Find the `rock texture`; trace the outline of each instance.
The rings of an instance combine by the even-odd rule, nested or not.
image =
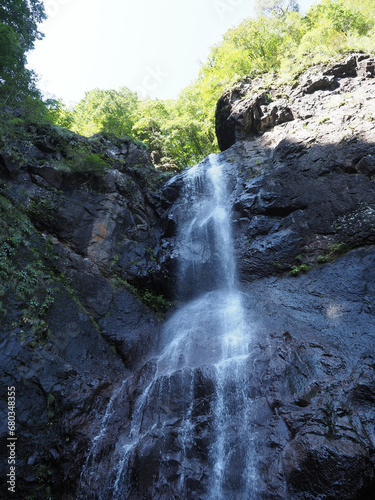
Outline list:
[[[373,203],[375,163],[373,108],[374,80],[370,68],[374,68],[374,60],[368,56],[351,56],[344,64],[322,70],[318,76],[304,75],[301,85],[292,90],[283,112],[282,101],[276,101],[265,107],[262,117],[266,117],[276,105],[285,116],[291,111],[293,118],[264,131],[261,127],[251,131],[252,140],[240,140],[223,154],[223,158],[236,166],[240,175],[234,179],[233,202],[237,213],[235,219],[240,270],[240,279],[246,281],[306,265],[311,266],[333,259],[348,249],[374,243],[375,212]],[[234,102],[229,124],[241,105],[245,121],[247,116],[257,112],[257,98]],[[236,122],[235,133],[244,136],[247,130],[242,128],[240,122]],[[325,78],[330,78],[331,84],[327,87]],[[225,133],[220,140],[226,142]],[[365,64],[367,77],[363,76]]]
[[[257,436],[261,475],[261,498],[320,498],[370,499],[373,495],[374,479],[374,414],[373,410],[375,373],[374,368],[374,343],[375,321],[372,304],[374,300],[373,271],[375,253],[373,249],[363,248],[351,252],[331,264],[325,265],[297,278],[291,277],[282,279],[266,278],[246,287],[247,295],[257,338],[262,340],[254,347],[251,368],[254,378]]]
[[[163,230],[159,222],[163,203],[157,192],[166,179],[157,173],[144,147],[129,140],[104,137],[100,135],[87,139],[63,130],[34,125],[28,140],[7,142],[0,154],[0,168],[2,213],[1,256],[1,367],[2,373],[1,406],[2,436],[7,437],[7,386],[16,387],[17,484],[18,498],[73,498],[91,438],[91,426],[105,409],[114,385],[144,360],[157,345],[160,319],[150,306],[160,306],[157,300],[164,285],[156,275],[161,272],[153,255]],[[44,312],[41,307],[34,313],[29,302],[43,300],[47,286],[52,290],[53,302]],[[35,290],[35,297],[20,292],[21,272],[15,264],[25,269],[24,286]],[[1,471],[2,491],[6,493],[6,475],[10,469],[4,460]],[[80,169],[80,162],[87,156],[88,162]],[[141,301],[146,288],[148,301]]]
[[[372,498],[374,485],[374,430],[373,415],[374,387],[374,299],[373,274],[375,226],[374,195],[375,135],[374,116],[375,62],[372,56],[355,54],[332,67],[317,68],[301,76],[299,85],[289,89],[277,89],[248,98],[240,98],[251,90],[246,84],[232,93],[226,92],[218,103],[216,127],[223,157],[236,170],[232,177],[235,233],[240,279],[246,290],[258,338],[265,337],[254,350],[254,373],[259,412],[259,453],[261,457],[261,498],[339,498],[353,499]]]
[[[241,100],[241,89],[224,95],[218,105],[217,120],[218,139],[224,151],[219,157],[226,164],[232,196],[234,233],[239,278],[247,298],[247,308],[255,339],[247,374],[243,374],[246,389],[252,401],[256,454],[259,459],[258,498],[280,499],[319,498],[371,499],[374,487],[374,374],[375,338],[373,267],[375,255],[374,169],[375,147],[374,98],[374,58],[363,55],[353,55],[334,67],[319,68],[301,77],[300,83],[283,98],[272,98],[272,91]],[[200,460],[192,469],[190,495],[206,499],[210,482],[205,473],[209,468],[207,442],[212,414],[212,374],[203,369],[194,373],[196,391],[193,408],[198,408],[193,424],[196,455]],[[142,475],[142,493],[146,499],[161,493],[173,496],[185,467],[174,444],[181,425],[169,415],[168,432],[146,444],[138,458],[140,470],[153,470],[155,447],[162,450],[169,441],[169,462],[160,464],[158,480]],[[178,227],[179,193],[182,177],[178,176],[166,185],[164,191],[173,203],[165,218],[170,228]],[[176,383],[176,394],[187,393],[188,373]],[[236,466],[234,462],[227,474],[235,478]],[[175,255],[184,250],[173,246]],[[182,408],[188,402],[178,400]],[[168,235],[173,239],[174,229]]]
[[[257,460],[257,500],[316,499],[371,500],[375,485],[375,436],[374,432],[375,370],[374,266],[375,262],[375,64],[372,56],[354,54],[333,66],[309,70],[293,88],[276,89],[244,98],[252,88],[249,82],[223,95],[218,104],[216,129],[229,181],[238,273],[247,312],[247,320],[253,331],[252,353],[243,376],[247,398],[252,402],[254,443]],[[100,448],[101,464],[95,481],[107,483],[110,492],[115,478],[112,459],[130,425],[135,405],[154,373],[160,341],[161,318],[149,306],[162,310],[175,292],[176,263],[184,249],[176,246],[184,173],[169,179],[156,173],[146,150],[131,141],[99,136],[88,140],[72,134],[35,129],[32,141],[9,145],[0,152],[1,205],[22,212],[32,226],[24,231],[30,244],[22,246],[13,232],[12,242],[3,237],[0,258],[11,259],[14,249],[27,270],[32,257],[43,273],[53,284],[54,300],[47,313],[48,332],[40,339],[20,297],[10,283],[1,300],[2,436],[6,437],[6,386],[16,386],[17,403],[17,484],[25,498],[95,498],[95,493],[84,489],[90,481],[79,476],[94,460],[93,436],[98,436],[105,421],[108,432]],[[180,371],[168,379],[170,399],[162,385],[156,387],[153,406],[159,419],[152,428],[153,413],[145,415],[144,428],[151,426],[138,451],[131,495],[133,499],[176,498],[186,459],[178,445],[182,411],[190,411],[193,437],[188,497],[206,499],[210,483],[207,474],[210,427],[212,420],[212,372],[205,365]],[[110,168],[100,169],[101,162],[94,156],[88,169],[72,169],[72,146],[100,157]],[[235,478],[236,462],[232,460],[228,474]],[[4,481],[7,467],[4,463],[0,479]],[[191,380],[196,388],[191,402]]]

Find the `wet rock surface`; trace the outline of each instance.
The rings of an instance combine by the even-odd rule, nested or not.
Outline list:
[[[162,201],[158,192],[165,180],[155,170],[145,149],[129,140],[109,139],[99,135],[89,140],[63,130],[57,137],[53,129],[36,130],[33,144],[11,144],[13,155],[0,154],[0,174],[2,215],[13,227],[2,225],[1,266],[1,349],[0,360],[2,384],[1,394],[2,436],[7,438],[7,386],[16,388],[17,482],[18,498],[73,498],[91,439],[91,427],[105,409],[115,385],[130,373],[129,369],[139,364],[146,355],[153,351],[158,338],[160,320],[150,307],[140,302],[141,282],[152,292],[162,288],[148,270],[157,264],[150,261],[156,240],[163,230],[159,221]],[[128,247],[138,246],[143,241],[142,251],[138,256],[138,267],[133,273],[120,266]],[[15,274],[24,278],[24,287],[34,287],[40,296],[21,298],[18,285],[11,284]],[[36,308],[47,286],[53,298],[45,311],[39,306],[38,312],[31,317],[30,301],[34,300]],[[82,170],[78,163],[90,153],[89,158],[107,166],[107,170],[97,171],[88,163]],[[4,459],[1,470],[1,487],[6,499],[6,478],[9,468]],[[81,155],[75,154],[76,165],[68,158],[77,147],[82,147]],[[26,219],[27,231],[16,233]],[[46,324],[41,332],[35,328],[40,324]],[[23,151],[17,157],[13,151]],[[20,263],[13,269],[13,261]]]
[[[249,355],[241,367],[241,393],[245,395],[250,414],[249,436],[256,469],[255,478],[249,468],[249,477],[253,490],[245,494],[240,486],[245,470],[243,465],[250,443],[241,452],[234,438],[241,424],[235,419],[241,410],[236,404],[237,387],[229,374],[222,389],[232,419],[233,443],[236,447],[236,454],[226,459],[225,470],[229,498],[284,499],[317,498],[372,499],[374,483],[375,417],[373,410],[375,395],[375,319],[371,305],[374,299],[373,272],[375,257],[374,248],[352,250],[344,257],[298,277],[267,278],[250,283],[243,289],[242,298],[246,312],[246,323],[251,332]],[[146,364],[133,377],[129,378],[119,394],[105,434],[95,453],[105,458],[85,476],[85,487],[78,498],[85,498],[85,492],[100,488],[104,498],[112,498],[112,487],[120,476],[121,494],[131,498],[170,498],[181,495],[202,499],[209,498],[213,487],[212,443],[217,439],[216,432],[218,365],[210,364],[205,356],[201,366],[189,366],[173,371],[163,371],[160,357]],[[135,422],[139,422],[138,438],[132,442],[128,437]],[[132,450],[121,470],[121,447],[128,450],[128,445]],[[207,317],[207,329],[212,328],[213,321]],[[195,359],[203,351],[195,349]],[[103,461],[111,464],[103,468]],[[213,342],[212,353],[216,352]]]
[[[270,409],[268,416],[262,409],[258,427],[259,454],[262,458],[263,498],[344,498],[348,499],[371,498],[374,484],[374,415],[371,409],[374,396],[374,344],[375,320],[372,308],[374,293],[371,276],[375,255],[373,248],[355,250],[333,263],[296,278],[272,279],[260,280],[246,288],[249,309],[253,311],[254,333],[264,339],[253,350],[253,374],[259,381],[259,396],[261,407]]]
[[[272,92],[243,99],[249,88],[239,89],[222,97],[217,111],[217,131],[228,180],[238,274],[247,323],[252,332],[250,353],[243,371],[243,391],[252,408],[251,421],[257,475],[254,499],[320,499],[371,500],[374,490],[375,304],[375,183],[374,60],[368,55],[352,55],[342,63],[302,75],[299,85],[277,97]],[[182,204],[184,173],[167,181],[156,174],[145,149],[127,140],[96,139],[95,154],[104,154],[114,162],[104,176],[76,174],[55,167],[64,156],[64,141],[41,130],[34,144],[23,145],[23,162],[17,161],[6,151],[0,152],[1,195],[25,207],[34,227],[30,240],[39,248],[48,238],[56,281],[55,300],[48,313],[50,333],[39,342],[24,312],[25,305],[11,292],[4,302],[7,312],[1,316],[2,347],[0,357],[3,385],[1,397],[2,436],[7,436],[6,386],[17,387],[17,483],[25,498],[96,498],[94,485],[103,485],[103,499],[111,499],[119,470],[119,462],[140,398],[155,375],[157,359],[166,342],[159,317],[149,309],[151,304],[165,307],[164,297],[175,297],[178,262],[184,249],[176,245]],[[209,499],[212,465],[210,454],[215,414],[215,369],[204,361],[167,375],[161,372],[150,391],[148,410],[143,414],[141,436],[129,467],[129,499],[175,498],[187,474],[185,498]],[[239,484],[242,457],[231,457],[227,464],[228,498],[243,498],[233,485]],[[105,424],[106,432],[97,449],[93,441]],[[209,290],[211,278],[203,260],[200,264]],[[228,382],[226,396],[230,402],[236,388]],[[69,139],[85,145],[87,140],[73,135]],[[92,477],[89,470],[92,464],[100,463]],[[1,472],[2,482],[6,476],[5,463]],[[239,426],[234,408],[232,421]],[[28,252],[21,254],[27,266]],[[205,258],[204,248],[196,251]]]
[[[238,257],[240,281],[246,281],[295,269],[297,273],[301,266],[315,266],[319,263],[332,260],[349,249],[374,243],[374,190],[373,167],[375,136],[373,114],[375,81],[369,72],[366,78],[361,73],[362,64],[374,67],[374,58],[363,56],[350,56],[343,65],[319,71],[321,75],[328,74],[335,75],[335,86],[307,92],[306,82],[291,91],[288,105],[292,110],[294,119],[264,132],[259,130],[249,139],[239,140],[222,154],[224,160],[234,167],[232,175],[235,236]],[[302,81],[317,80],[309,74]],[[245,106],[247,99],[233,104]]]

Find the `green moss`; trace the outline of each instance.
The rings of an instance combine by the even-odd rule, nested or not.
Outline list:
[[[290,272],[288,273],[292,276],[298,276],[299,274],[307,272],[311,270],[312,268],[313,267],[307,264],[302,264],[299,266],[294,266]]]
[[[56,216],[57,210],[56,204],[54,203],[52,195],[51,196],[45,197],[32,198],[27,208],[27,213],[33,222],[48,224],[52,223]]]
[[[345,254],[349,249],[349,248],[346,243],[342,242],[339,242],[332,244],[325,255],[322,255],[317,258],[317,262],[322,264],[324,263],[331,262]]]
[[[47,397],[47,402],[48,418],[51,422],[55,416],[55,397],[52,395],[54,394],[49,393]]]

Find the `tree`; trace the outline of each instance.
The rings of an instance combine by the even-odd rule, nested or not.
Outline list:
[[[168,156],[166,149],[166,139],[165,128],[170,116],[170,110],[173,105],[172,102],[167,100],[163,101],[155,99],[147,99],[139,101],[137,106],[132,115],[134,122],[132,129],[132,135],[138,140],[146,143],[150,150],[151,151],[155,151],[160,159],[164,158]]]
[[[35,98],[40,99],[40,93],[37,89],[36,84],[36,77],[34,73],[26,68],[26,53],[34,47],[35,40],[39,39],[43,36],[38,30],[38,25],[42,20],[46,18],[43,4],[41,0],[1,0],[0,13],[0,103],[11,105],[20,105],[22,100],[23,104],[30,103],[30,98]]]
[[[3,23],[0,23],[0,76],[10,72],[15,71],[20,64],[22,67],[23,55],[23,51],[21,47],[19,42],[19,38],[13,29],[9,26]]]
[[[109,131],[119,136],[126,134],[147,144],[159,165],[167,168],[176,164],[181,167],[199,162],[205,155],[218,150],[214,132],[214,119],[216,103],[226,89],[235,89],[239,82],[245,79],[250,93],[281,85],[294,84],[295,80],[309,65],[327,62],[351,50],[371,52],[375,46],[375,0],[323,0],[311,7],[305,16],[299,15],[297,2],[290,0],[259,0],[258,5],[262,12],[257,18],[248,18],[226,32],[220,42],[212,48],[206,61],[202,66],[197,79],[181,92],[177,99],[171,100],[136,99],[136,95],[125,88],[118,91],[97,89],[88,93],[73,112],[73,129],[88,136],[100,131]],[[71,117],[69,111],[57,106],[53,111],[61,124],[68,124]]]
[[[373,27],[374,23],[373,15],[366,15],[366,11],[362,11],[354,4],[345,0],[323,0],[320,4],[314,5],[309,11],[306,17],[306,19],[310,27],[316,27],[325,22],[330,22],[334,30],[341,33],[347,34],[351,32],[355,32],[359,35],[366,35],[369,30]]]
[[[40,0],[1,0],[0,11],[0,23],[10,26],[19,37],[19,42],[24,52],[31,50],[34,46],[35,41],[42,38],[43,34],[38,31],[38,24],[46,19],[43,2]]]
[[[65,103],[61,99],[55,100],[56,99],[46,100],[46,104],[48,109],[48,115],[50,119],[51,119],[53,123],[65,128],[70,129],[73,127],[74,121],[74,114],[72,110],[66,107]]]
[[[257,0],[256,5],[256,10],[259,15],[267,16],[274,15],[284,17],[287,13],[292,11],[299,12],[299,5],[297,1],[293,0]]]
[[[109,90],[95,89],[86,93],[84,98],[77,104],[74,110],[74,120],[72,129],[77,132],[83,135],[90,136],[100,132],[108,132],[120,137],[126,135],[130,135],[134,121],[132,115],[137,105],[137,93],[130,91],[127,87],[123,87],[118,90]]]

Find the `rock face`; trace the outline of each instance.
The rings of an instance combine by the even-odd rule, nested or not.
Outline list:
[[[107,404],[114,385],[142,362],[157,345],[160,319],[150,306],[164,307],[160,301],[163,284],[156,276],[163,273],[154,256],[159,249],[158,242],[163,231],[160,221],[163,202],[157,193],[166,178],[157,173],[144,147],[129,140],[97,136],[87,139],[63,130],[34,125],[19,142],[14,138],[5,143],[0,155],[1,211],[0,255],[1,290],[0,310],[2,389],[1,398],[2,436],[8,436],[7,385],[16,389],[17,489],[19,496],[73,498],[91,438],[91,427]],[[9,465],[2,461],[1,481],[6,482]]]
[[[236,141],[249,138],[274,127],[295,120],[308,120],[315,116],[318,109],[328,111],[348,103],[348,97],[335,103],[333,99],[329,106],[317,106],[317,93],[327,97],[344,94],[345,79],[349,78],[356,88],[359,80],[363,80],[374,77],[374,59],[369,55],[353,54],[342,62],[330,67],[316,67],[301,76],[299,80],[299,85],[289,86],[282,88],[270,89],[266,92],[256,93],[253,88],[251,82],[245,81],[233,89],[226,91],[218,101],[216,112],[216,132],[220,149],[224,151],[233,145]],[[325,116],[336,122],[334,113],[329,113]],[[342,118],[339,113],[338,120]]]
[[[100,136],[88,140],[75,135],[35,129],[32,140],[2,148],[0,160],[2,218],[8,223],[1,226],[0,274],[7,287],[0,288],[2,348],[2,436],[7,437],[7,386],[17,387],[17,482],[19,491],[34,498],[96,498],[92,486],[103,485],[104,499],[113,497],[113,487],[125,462],[118,462],[119,450],[131,445],[126,440],[146,393],[151,402],[136,433],[141,436],[128,477],[130,499],[178,498],[181,483],[187,484],[186,498],[208,499],[210,490],[210,445],[214,418],[214,368],[205,362],[161,375],[149,390],[166,338],[160,316],[149,308],[164,309],[176,292],[176,277],[184,247],[176,243],[184,206],[184,173],[169,179],[156,173],[146,150],[131,141]],[[249,481],[255,484],[254,500],[342,499],[372,500],[375,483],[375,305],[375,181],[375,64],[372,56],[352,55],[341,63],[308,71],[294,88],[276,89],[248,98],[251,82],[223,95],[218,104],[216,129],[222,153],[217,156],[227,174],[238,277],[252,339],[250,353],[242,371],[243,391],[252,409],[250,415],[255,474],[249,469]],[[243,498],[234,488],[242,460],[233,457],[227,462],[228,498]],[[79,167],[81,159],[71,153],[72,144],[90,158],[83,169],[71,169],[72,157]],[[28,306],[34,292],[43,305],[49,296],[48,287],[53,289],[53,303],[37,309]],[[197,254],[204,257],[197,265],[209,282],[204,249],[197,246]],[[239,389],[228,385],[227,397],[229,401]],[[5,463],[0,476],[3,482],[9,469]],[[24,268],[15,267],[13,255]],[[210,311],[204,321],[211,323]]]
[[[322,70],[323,77],[305,77],[301,79],[308,82],[294,89],[284,112],[277,101],[281,114],[291,111],[294,118],[265,131],[260,128],[252,130],[252,140],[239,141],[222,155],[225,160],[233,163],[240,175],[234,180],[233,201],[236,213],[235,220],[241,280],[247,281],[284,271],[313,265],[331,260],[348,249],[374,243],[374,222],[373,183],[375,151],[374,147],[373,104],[374,79],[362,76],[363,66],[373,68],[374,60],[363,56],[351,56],[343,65]],[[234,102],[234,111],[241,104],[244,116],[254,115],[254,99]],[[326,75],[345,75],[331,77],[331,86],[325,86]],[[245,132],[237,121],[236,133],[244,136]],[[225,135],[220,139],[225,142]]]
[[[374,186],[375,128],[373,119],[374,91],[374,61],[372,57],[354,55],[334,67],[322,68],[301,77],[300,85],[289,91],[288,97],[270,101],[272,92],[241,100],[240,92],[224,95],[218,105],[217,120],[218,139],[224,151],[219,157],[227,166],[233,212],[233,227],[239,278],[246,296],[246,307],[255,339],[247,368],[243,373],[244,386],[253,407],[252,419],[258,475],[254,498],[277,499],[320,498],[371,499],[374,486],[374,376],[375,336],[373,271],[374,255]],[[196,462],[189,470],[191,482],[187,495],[207,499],[210,489],[209,438],[212,427],[213,376],[208,367],[202,367],[190,375],[184,372],[174,387],[181,413],[189,401],[180,396],[188,391],[188,380],[194,377],[194,416],[192,424]],[[184,473],[184,463],[175,441],[181,431],[177,413],[167,417],[168,431],[161,436],[154,429],[154,439],[142,444],[137,460],[141,471],[153,471],[153,476],[142,475],[134,485],[139,497],[152,498],[163,493],[166,497],[175,495]],[[180,175],[164,187],[174,205],[168,210],[168,224],[178,228]],[[235,495],[235,476],[240,459],[228,463],[226,473],[232,480],[228,495]],[[167,447],[169,460],[155,469],[155,450],[163,450],[164,457]],[[184,252],[174,246],[174,253]]]
[[[258,338],[262,339],[253,351],[252,370],[257,393],[256,418],[260,462],[261,490],[265,498],[343,498],[350,499],[371,498],[374,482],[374,415],[372,410],[374,398],[374,331],[375,321],[372,308],[374,290],[372,277],[375,254],[373,249],[364,248],[353,251],[331,264],[323,266],[297,278],[291,277],[282,279],[266,278],[246,287],[249,304]]]
[[[241,88],[232,96],[227,92],[218,103],[216,126],[223,159],[232,164],[235,171],[232,178],[234,214],[233,218],[240,279],[246,290],[258,338],[265,337],[254,350],[253,366],[259,412],[259,448],[261,477],[260,498],[371,498],[374,485],[374,429],[372,406],[374,399],[374,300],[373,273],[375,226],[374,197],[375,131],[373,118],[375,65],[373,56],[353,55],[340,64],[312,71],[301,77],[299,85],[287,91],[287,98],[276,98],[281,89],[261,95],[241,100]],[[244,84],[242,94],[250,90]]]

